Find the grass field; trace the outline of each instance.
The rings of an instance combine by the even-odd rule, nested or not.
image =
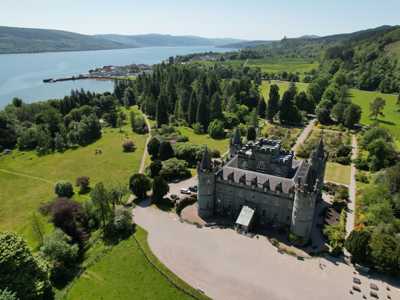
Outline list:
[[[233,65],[241,65],[246,63],[246,66],[253,67],[259,67],[262,72],[275,73],[283,72],[283,71],[295,73],[297,72],[303,74],[312,70],[318,68],[318,63],[314,61],[298,58],[267,58],[263,59],[250,59],[246,61],[242,60],[236,60],[225,62]]]
[[[35,240],[31,233],[31,215],[37,211],[41,203],[51,200],[54,195],[54,183],[60,180],[70,180],[73,184],[78,176],[89,176],[93,187],[96,182],[102,181],[107,183],[114,182],[127,182],[130,175],[138,170],[143,152],[146,136],[133,134],[127,124],[124,128],[125,133],[120,133],[118,129],[105,129],[102,138],[91,145],[62,153],[56,153],[39,157],[33,152],[20,152],[15,150],[11,155],[0,157],[0,231],[16,231],[22,234],[28,241],[31,246],[35,247]],[[137,148],[134,153],[123,153],[121,145],[126,135],[135,142]],[[95,155],[95,149],[102,149],[102,155]]]
[[[381,97],[386,100],[386,105],[384,109],[384,116],[379,118],[380,125],[390,131],[397,141],[400,146],[400,107],[396,103],[397,99],[397,95],[384,94],[377,92],[371,92],[352,89],[351,90],[352,101],[362,107],[362,114],[361,123],[367,125],[375,122],[369,118],[369,103],[377,97]]]
[[[97,262],[93,264],[73,283],[64,299],[89,299],[102,299],[106,300],[113,299],[193,299],[184,293],[176,288],[149,263],[137,244],[132,237],[116,245]],[[209,299],[185,283],[165,267],[152,253],[147,243],[147,233],[142,229],[138,227],[135,233],[135,237],[150,260],[159,269],[176,285],[193,294],[200,299]]]
[[[267,81],[263,81],[260,90],[261,93],[266,100],[269,99],[269,94],[270,86],[273,84],[277,84],[279,88],[279,91],[281,98],[283,94],[289,87],[289,82],[285,81],[273,81],[269,82]],[[305,91],[306,91],[308,84],[306,83],[297,82],[296,85],[298,92]]]
[[[182,127],[182,126],[178,128],[182,135],[186,136],[189,138],[189,142],[193,144],[204,145],[206,145],[211,149],[219,150],[221,155],[223,155],[228,149],[229,143],[229,139],[227,138],[218,140],[214,139],[213,139],[207,134],[198,134],[194,133],[193,129],[186,127]]]
[[[350,184],[350,176],[351,170],[350,166],[338,164],[339,163],[328,162],[326,166],[325,178],[325,182],[326,181],[348,185]]]

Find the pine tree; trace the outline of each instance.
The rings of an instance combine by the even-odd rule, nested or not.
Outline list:
[[[265,101],[263,97],[261,96],[260,96],[258,101],[257,112],[259,117],[264,119],[266,116],[266,110],[267,106]]]
[[[270,88],[269,97],[267,108],[267,119],[272,122],[274,117],[279,110],[279,101],[280,97],[279,92],[279,88],[277,85],[273,84]]]
[[[198,105],[197,110],[196,118],[196,122],[202,125],[204,129],[205,128],[208,128],[209,122],[209,109],[206,96],[204,92],[201,91],[200,93]]]
[[[283,96],[282,99],[279,115],[280,122],[283,124],[295,124],[300,123],[302,118],[300,112],[297,107],[294,103],[293,93],[289,92],[291,91],[286,91]]]
[[[190,126],[196,122],[197,108],[198,104],[197,100],[196,93],[193,91],[190,98],[188,110],[188,118],[187,120]]]
[[[163,92],[162,92],[159,97],[156,107],[156,116],[157,126],[160,127],[164,124],[168,124],[169,120],[168,115],[168,102],[167,98]]]
[[[219,93],[214,93],[214,94],[211,99],[210,110],[210,120],[219,119],[221,119],[223,115],[222,114],[222,103]]]

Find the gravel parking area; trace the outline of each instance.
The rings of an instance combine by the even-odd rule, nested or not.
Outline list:
[[[153,207],[143,207],[137,206],[134,211],[134,220],[149,232],[149,244],[155,255],[171,270],[194,287],[200,289],[214,299],[257,299],[280,300],[302,299],[306,300],[317,299],[362,299],[363,293],[369,300],[370,282],[376,283],[379,288],[378,294],[381,299],[386,299],[388,294],[393,299],[400,299],[399,289],[390,285],[390,291],[386,290],[387,284],[379,280],[374,280],[361,275],[355,275],[352,267],[338,260],[321,258],[307,259],[302,261],[288,255],[278,253],[276,248],[271,245],[265,237],[251,238],[241,235],[230,229],[206,228],[201,228],[185,223],[181,223],[176,214],[163,212]],[[361,292],[351,292],[354,275],[361,279]]]

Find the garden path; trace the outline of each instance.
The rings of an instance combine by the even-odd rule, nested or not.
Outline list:
[[[146,124],[148,128],[148,137],[147,137],[145,145],[143,154],[140,165],[139,172],[141,174],[143,174],[145,169],[146,159],[148,154],[147,151],[147,146],[151,138],[151,125],[146,115],[143,114],[143,115],[145,119]]]
[[[297,148],[304,143],[311,133],[316,123],[316,119],[314,119],[309,122],[309,123],[304,129],[300,135],[299,135],[295,144],[292,148],[292,151],[296,152]]]
[[[353,230],[354,226],[356,199],[356,194],[357,190],[356,183],[356,168],[354,162],[352,162],[351,165],[351,173],[349,189],[349,199],[347,211],[346,233],[347,237],[351,232]],[[352,161],[357,158],[358,154],[358,148],[357,139],[355,135],[353,133],[352,138]]]

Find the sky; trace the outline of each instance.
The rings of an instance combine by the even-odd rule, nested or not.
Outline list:
[[[325,35],[349,32],[385,25],[400,25],[400,0],[212,0],[63,0],[0,0],[0,25],[22,27],[56,29],[71,31],[86,34],[112,33],[125,34],[134,34],[155,33],[179,35],[195,35],[207,37],[231,37],[252,40],[275,40],[284,37],[298,37],[304,35]]]

